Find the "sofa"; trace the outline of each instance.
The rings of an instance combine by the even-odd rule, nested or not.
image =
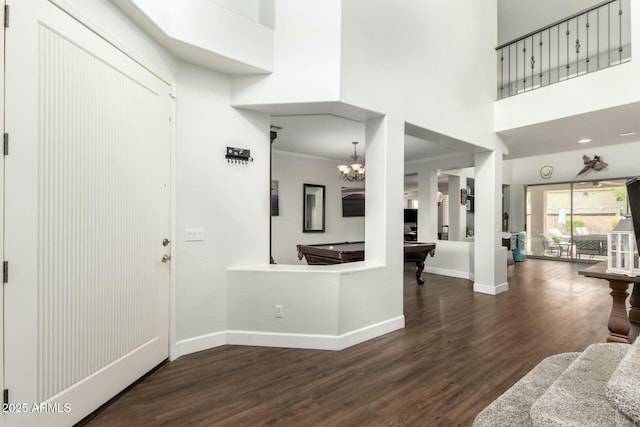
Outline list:
[[[591,345],[579,353],[564,353],[551,356],[543,360],[526,375],[478,414],[474,422],[474,427],[503,426],[640,426],[640,338],[634,344],[604,343]]]

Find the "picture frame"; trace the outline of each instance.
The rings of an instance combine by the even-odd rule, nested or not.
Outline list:
[[[365,189],[358,187],[341,187],[342,211],[342,217],[360,217],[365,216]]]

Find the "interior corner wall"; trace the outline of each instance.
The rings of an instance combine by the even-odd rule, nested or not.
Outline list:
[[[227,326],[226,268],[236,265],[268,264],[269,194],[269,144],[268,133],[270,117],[264,114],[234,109],[230,104],[230,81],[227,75],[184,64],[179,67],[177,74],[178,96],[176,102],[177,117],[176,172],[177,177],[176,200],[176,281],[177,341],[225,330]],[[227,146],[249,149],[254,160],[245,165],[228,163],[225,157]],[[190,228],[203,229],[205,238],[201,241],[186,241],[185,231]]]
[[[350,0],[342,2],[343,32],[341,64],[341,99],[346,103],[385,113],[398,115],[414,125],[492,150],[496,148],[497,138],[493,130],[493,104],[496,94],[495,82],[496,70],[495,50],[497,38],[497,0],[474,2],[463,0],[409,0],[398,2],[383,0]]]
[[[255,22],[260,22],[260,0],[210,0],[219,6],[223,7],[249,19]]]
[[[359,187],[364,188],[364,182],[356,183],[345,182],[340,179],[336,166],[340,162],[331,160],[302,156],[274,150],[273,157],[272,179],[278,181],[279,195],[279,216],[272,216],[272,256],[277,264],[306,264],[305,260],[298,260],[296,244],[305,244],[328,243],[364,240],[365,217],[342,217],[341,187]],[[303,215],[303,183],[311,184],[326,185],[325,200],[326,206],[325,233],[302,233]]]
[[[160,72],[165,78],[172,76],[177,62],[167,51],[162,48],[150,37],[142,31],[109,0],[95,0],[91,1],[81,0],[64,0],[71,6],[110,35],[110,42],[116,41],[135,54],[135,59],[152,65],[155,72]]]
[[[525,224],[525,200],[524,185],[548,184],[564,182],[600,180],[640,176],[640,170],[638,169],[637,156],[628,154],[640,152],[640,140],[636,137],[636,141],[624,144],[619,144],[603,147],[586,148],[577,150],[510,160],[506,160],[504,169],[512,171],[510,188],[511,214],[509,218],[511,231],[523,231]],[[590,156],[597,154],[610,166],[600,171],[590,171],[577,178],[576,174],[584,166],[582,157],[585,153]],[[546,165],[553,166],[553,176],[549,179],[542,179],[539,170]]]
[[[232,105],[278,104],[338,101],[340,94],[341,14],[340,9],[341,0],[326,0],[314,2],[295,0],[277,0],[275,4],[275,17],[273,73],[265,76],[234,76]]]

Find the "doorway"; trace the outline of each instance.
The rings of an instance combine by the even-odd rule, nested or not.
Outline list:
[[[607,233],[616,226],[621,217],[630,213],[625,184],[627,179],[588,181],[526,186],[526,212],[527,256],[585,262],[597,262],[606,260],[607,248]]]
[[[26,402],[56,409],[42,413],[4,414],[6,425],[70,425],[74,424],[168,357],[170,261],[170,212],[170,179],[171,103],[168,85],[94,32],[47,0],[12,3],[10,31],[6,33],[5,70],[5,129],[11,140],[4,166],[4,255],[9,264],[8,282],[4,287],[4,326],[5,384],[9,403]]]

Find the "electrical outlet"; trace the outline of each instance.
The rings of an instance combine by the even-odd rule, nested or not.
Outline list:
[[[275,317],[278,318],[283,318],[283,305],[275,305]]]

